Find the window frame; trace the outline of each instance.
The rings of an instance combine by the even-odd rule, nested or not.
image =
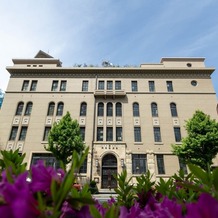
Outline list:
[[[135,125],[134,130],[134,142],[142,142],[141,133],[141,127],[136,127]]]
[[[173,82],[171,81],[166,81],[167,89],[168,92],[173,92],[174,91],[173,88]]]
[[[15,114],[17,116],[21,116],[23,112],[24,104],[24,102],[18,102],[17,107]]]
[[[85,126],[80,126],[80,134],[83,141],[85,141]]]
[[[149,92],[155,92],[155,81],[148,81],[149,85]]]
[[[145,154],[132,154],[132,174],[145,174],[147,171],[147,155]]]
[[[106,127],[106,141],[113,141],[113,127]]]
[[[104,90],[105,88],[105,81],[103,80],[99,80],[98,83],[98,90]]]
[[[179,127],[175,127],[173,128],[174,130],[175,142],[181,142],[182,138],[181,133],[181,128]]]
[[[156,102],[152,102],[151,105],[151,111],[152,117],[158,117],[158,107]]]
[[[33,103],[32,102],[28,102],[26,106],[26,107],[24,115],[26,116],[30,116],[32,112]]]
[[[135,102],[133,104],[133,117],[139,117],[140,116],[139,107],[139,103]]]
[[[53,80],[52,83],[51,91],[56,92],[54,91],[58,91],[58,85],[59,81],[57,80]]]
[[[113,103],[109,102],[107,104],[107,116],[111,116],[109,117],[113,116]]]
[[[82,83],[82,91],[88,91],[88,89],[89,81],[87,80],[83,80]]]
[[[103,102],[99,102],[98,105],[97,116],[104,116],[104,103]]]
[[[122,127],[116,127],[116,141],[123,141],[122,136]]]
[[[12,126],[9,138],[9,141],[15,141],[17,136],[18,130],[18,126]]]
[[[87,112],[87,103],[86,102],[82,102],[80,106],[80,116],[86,116]]]
[[[53,116],[55,111],[55,103],[54,102],[50,102],[48,106],[47,116]]]
[[[160,127],[156,127],[158,126],[154,127],[153,126],[154,138],[154,142],[162,142],[161,133]]]
[[[178,117],[177,106],[173,101],[171,104],[170,102],[170,106],[171,116],[174,117]]]
[[[60,85],[60,91],[66,91],[67,84],[67,80],[61,80]]]
[[[133,92],[137,92],[138,90],[138,81],[131,81],[131,88]]]
[[[122,103],[118,102],[117,102],[115,106],[116,108],[116,116],[118,117],[122,117]]]
[[[21,141],[25,141],[27,133],[28,127],[26,126],[22,126],[20,132],[19,139],[17,140]]]
[[[43,136],[43,141],[48,141],[49,131],[50,133],[51,127],[52,126],[45,126]]]
[[[156,158],[157,164],[158,175],[161,175],[166,174],[165,171],[164,156],[163,154],[156,154]]]
[[[122,89],[121,82],[122,81],[115,81],[115,90],[121,90]]]
[[[63,115],[64,103],[63,102],[59,102],[57,106],[56,116],[62,116]]]
[[[28,91],[29,86],[29,82],[31,81],[27,80],[24,80],[23,83],[21,91]]]
[[[31,82],[30,91],[36,91],[38,80],[32,80]]]
[[[112,80],[108,80],[107,83],[107,90],[113,90],[113,81]]]
[[[104,130],[103,127],[97,127],[97,133],[96,140],[99,141],[103,141],[104,134]]]

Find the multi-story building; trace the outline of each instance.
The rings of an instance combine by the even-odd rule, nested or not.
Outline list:
[[[26,153],[26,159],[28,167],[39,159],[44,159],[46,163],[52,165],[56,163],[51,154],[45,151],[44,147],[47,143],[48,134],[54,122],[59,121],[68,110],[73,118],[77,119],[81,128],[81,134],[86,144],[90,149],[88,157],[80,171],[81,181],[92,179],[96,181],[99,188],[116,187],[116,182],[112,174],[121,173],[123,169],[127,169],[128,177],[133,176],[133,183],[136,176],[150,170],[156,179],[161,177],[167,178],[185,166],[179,161],[177,156],[172,154],[171,144],[181,144],[181,138],[187,135],[184,126],[186,120],[191,117],[198,108],[217,120],[217,101],[210,75],[214,72],[214,68],[205,67],[204,58],[162,58],[160,63],[154,64],[143,64],[139,67],[114,67],[106,63],[101,67],[62,67],[62,62],[39,50],[34,59],[13,59],[14,66],[6,67],[11,76],[5,96],[0,119],[0,144],[3,149],[19,149],[21,153]],[[214,164],[218,166],[218,161],[214,159]]]

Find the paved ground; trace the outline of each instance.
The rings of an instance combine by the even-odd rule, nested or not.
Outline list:
[[[94,194],[92,195],[93,197],[94,198],[98,200],[98,201],[102,203],[103,202],[107,202],[112,196],[116,201],[117,195],[114,191],[101,192],[100,190],[99,194]]]

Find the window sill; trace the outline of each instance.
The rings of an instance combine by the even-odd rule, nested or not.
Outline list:
[[[135,145],[143,145],[143,142],[134,142]]]
[[[154,142],[155,145],[163,145],[165,143],[161,142]]]

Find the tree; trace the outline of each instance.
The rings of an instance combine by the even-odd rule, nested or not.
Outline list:
[[[79,125],[77,121],[72,119],[69,112],[67,112],[65,116],[57,123],[57,122],[53,125],[49,133],[48,140],[48,146],[47,148],[45,147],[46,150],[52,152],[56,159],[60,161],[63,165],[64,169],[66,169],[66,165],[71,162],[72,158],[72,154],[74,150],[75,151],[79,154],[81,154],[83,150],[84,152],[85,146],[81,136],[80,129]]]
[[[211,167],[212,161],[215,157],[218,152],[218,123],[208,115],[199,110],[197,110],[191,119],[188,120],[185,127],[187,131],[187,137],[183,138],[181,145],[172,145],[173,149],[173,153],[177,155],[180,158],[186,163],[191,163],[197,165],[206,170],[208,167],[208,163]]]

